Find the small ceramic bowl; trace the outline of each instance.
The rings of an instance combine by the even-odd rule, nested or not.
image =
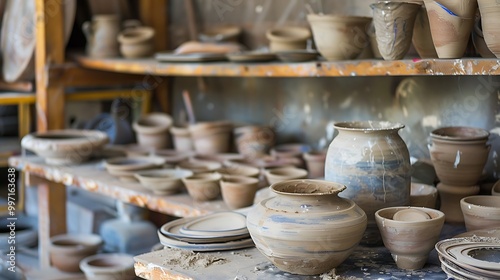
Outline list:
[[[417,183],[411,182],[410,199],[410,205],[416,207],[425,207],[435,209],[436,207],[437,196],[438,192],[436,187],[427,184]]]
[[[281,168],[277,168],[271,169],[265,171],[265,176],[269,184],[272,185],[272,184],[287,180],[302,179],[306,179],[308,175],[308,174],[307,170],[302,169],[293,167],[285,167]]]
[[[176,150],[170,150],[167,149],[163,150],[159,150],[155,152],[154,153],[155,156],[162,158],[164,158],[166,162],[167,163],[175,165],[180,163],[181,162],[186,160],[194,154],[193,152],[180,152]]]
[[[177,166],[177,168],[186,169],[193,171],[193,173],[197,174],[198,173],[204,173],[216,171],[218,169],[222,167],[222,164],[218,162],[214,161],[190,160],[185,160],[187,161],[180,162]]]
[[[233,166],[223,167],[217,170],[217,172],[224,176],[225,175],[233,175],[249,177],[253,177],[258,178],[260,173],[259,169],[255,167],[242,165],[231,165]]]
[[[80,263],[80,267],[87,279],[114,280],[114,279],[127,280],[131,280],[135,278],[134,265],[134,260],[132,255],[124,254],[98,254],[96,255],[90,256],[84,259]]]
[[[460,202],[460,204],[464,218],[465,224],[467,231],[477,230],[482,229],[496,227],[500,226],[500,196],[475,195],[463,198]]]
[[[141,171],[134,175],[145,188],[152,190],[155,194],[162,195],[167,195],[172,194],[177,192],[181,189],[183,185],[181,179],[185,178],[193,175],[193,172],[189,170],[177,169],[155,169],[151,170]]]
[[[308,28],[300,27],[289,27],[283,27],[273,28],[267,31],[266,34],[267,39],[270,41],[270,49],[272,52],[293,50],[302,49],[306,49],[307,45],[307,40],[311,38],[311,32]]]
[[[500,180],[496,182],[493,186],[491,191],[493,196],[500,196]]]
[[[253,178],[241,176],[223,176],[220,183],[222,195],[223,200],[228,207],[232,209],[247,207],[252,205],[256,192],[258,189],[259,181],[257,178]]]
[[[199,173],[189,177],[183,178],[182,180],[187,189],[189,194],[194,200],[199,201],[207,201],[216,199],[220,193],[220,181],[222,177],[219,173]]]
[[[139,171],[158,168],[165,164],[165,160],[161,158],[151,156],[147,157],[141,156],[134,156],[132,157],[122,157],[109,159],[105,161],[105,167],[108,172],[112,175],[119,178],[120,180],[128,182],[132,182],[136,181],[134,174]]]
[[[62,235],[57,235],[50,238],[49,252],[51,264],[58,269],[67,272],[80,272],[79,264],[81,260],[96,253],[103,242],[101,236],[94,234],[64,234]]]

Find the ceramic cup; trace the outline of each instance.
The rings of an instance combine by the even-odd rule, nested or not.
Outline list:
[[[81,261],[80,266],[81,270],[84,272],[87,279],[112,280],[116,279],[125,280],[131,280],[135,278],[134,265],[134,260],[132,255],[124,254],[97,254],[86,258]]]
[[[194,200],[199,201],[207,201],[216,199],[220,193],[220,183],[221,175],[217,173],[201,173],[199,174],[194,174],[193,176],[182,178],[182,180],[187,189],[189,194]]]
[[[226,175],[221,178],[220,184],[222,195],[223,200],[228,207],[232,209],[236,209],[251,206],[253,202],[256,192],[258,189],[259,180],[256,178],[247,177],[243,176],[230,176]]]
[[[463,213],[465,224],[467,231],[472,231],[482,229],[498,227],[500,226],[500,197],[498,196],[476,195],[478,196],[471,196],[461,199],[460,203],[461,209]]]
[[[324,178],[325,165],[326,155],[326,151],[313,151],[309,152],[303,153],[303,156],[309,175],[310,178]]]

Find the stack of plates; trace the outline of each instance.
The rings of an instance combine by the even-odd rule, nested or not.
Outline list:
[[[442,269],[450,278],[457,279],[500,279],[500,237],[495,237],[500,233],[500,229],[489,230],[494,234],[490,236],[484,236],[485,231],[477,233],[482,235],[471,235],[464,237],[459,237],[443,240],[437,243],[435,247],[439,255]]]
[[[182,218],[165,224],[159,229],[158,233],[161,244],[168,247],[177,248],[195,251],[219,251],[230,250],[253,247],[254,245],[246,226],[246,219],[245,215],[235,212],[220,212],[204,216],[192,218]]]

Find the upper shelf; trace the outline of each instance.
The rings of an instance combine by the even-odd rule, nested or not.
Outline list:
[[[288,63],[278,62],[256,63],[214,62],[190,63],[169,63],[159,62],[151,58],[145,59],[132,59],[116,58],[98,59],[81,56],[76,59],[82,66],[98,70],[137,74],[147,74],[161,76],[208,76],[231,77],[337,77],[360,76],[385,76],[440,75],[500,75],[500,60],[475,58],[455,59],[422,59],[389,61],[379,60],[356,60],[331,62],[321,61],[298,63]]]

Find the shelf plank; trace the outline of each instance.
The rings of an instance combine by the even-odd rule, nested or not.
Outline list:
[[[357,60],[330,62],[320,61],[297,63],[284,63],[280,62],[258,63],[206,62],[202,63],[173,63],[159,62],[152,58],[142,59],[130,59],[118,58],[96,59],[83,56],[78,56],[77,61],[84,67],[99,70],[115,72],[164,76],[207,76],[230,77],[340,77],[363,76],[399,76],[422,75],[434,76],[447,75],[500,75],[500,60],[476,58],[454,59],[422,59],[389,61],[377,60]]]

